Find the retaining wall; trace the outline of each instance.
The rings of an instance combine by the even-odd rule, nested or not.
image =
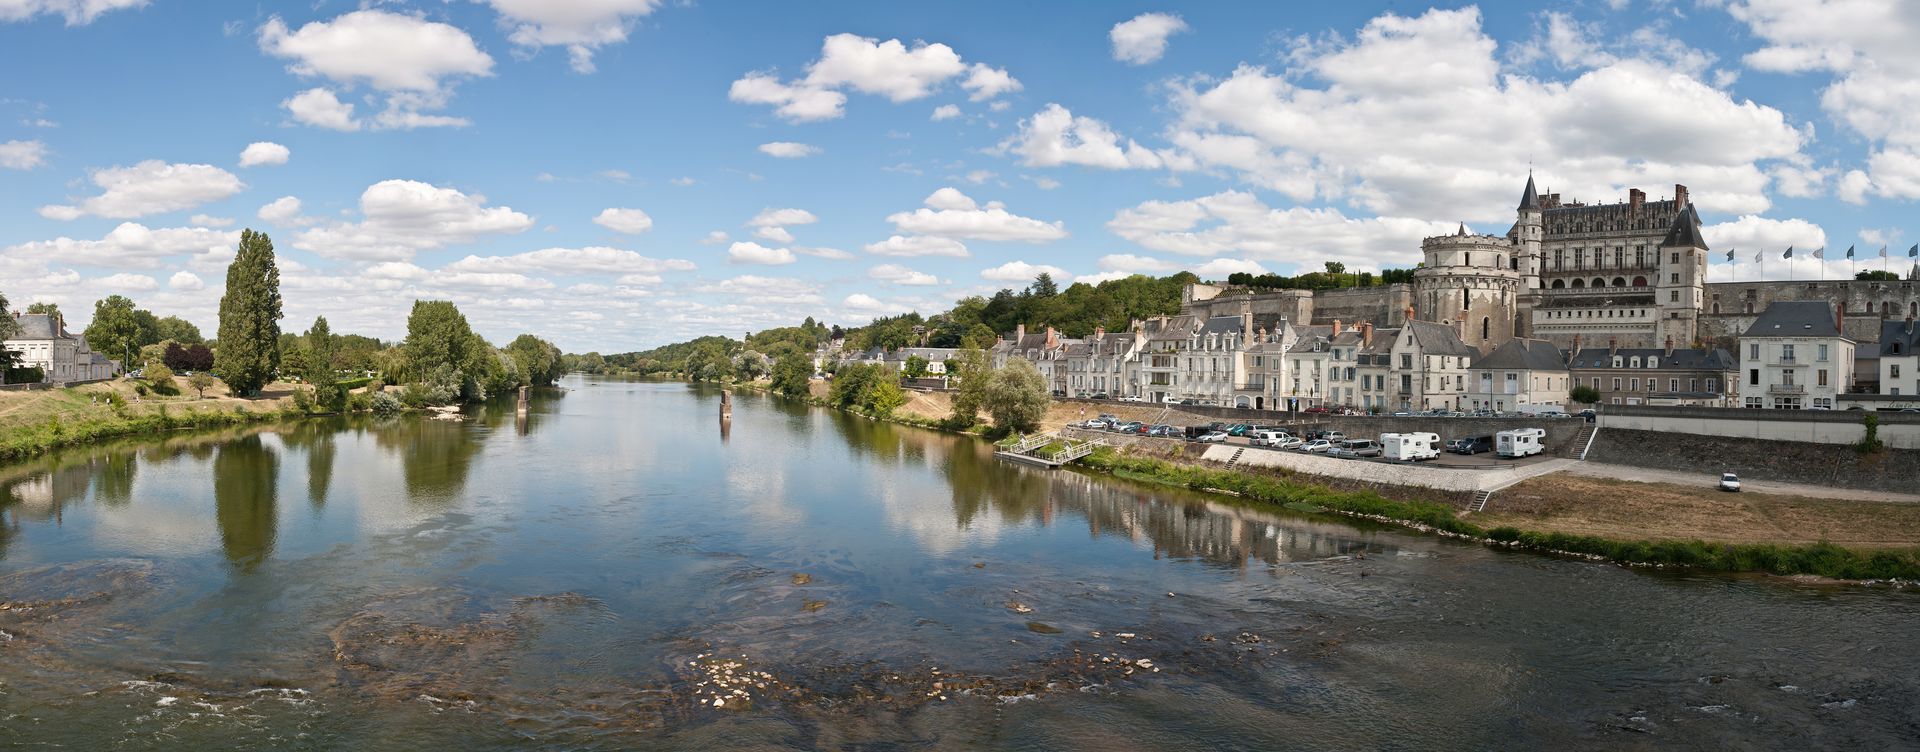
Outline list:
[[[1598,419],[1604,429],[1710,436],[1831,445],[1849,445],[1859,442],[1865,435],[1864,420],[1868,413],[1856,411],[1771,410],[1716,408],[1665,408],[1609,405]],[[1879,424],[1878,437],[1889,448],[1920,449],[1920,413],[1873,412]]]
[[[1686,472],[1709,473],[1730,472],[1757,479],[1890,492],[1911,493],[1920,486],[1920,449],[1887,449],[1872,455],[1862,455],[1845,445],[1735,437],[1684,434],[1604,427],[1595,439],[1589,461]]]

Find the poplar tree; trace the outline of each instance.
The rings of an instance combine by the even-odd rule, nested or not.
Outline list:
[[[308,353],[306,378],[314,390],[316,404],[329,411],[338,412],[344,409],[346,400],[345,390],[341,388],[333,363],[335,358],[335,349],[327,320],[322,316],[316,319],[306,336]]]
[[[283,316],[278,273],[270,238],[266,234],[246,229],[242,233],[235,258],[227,270],[225,292],[220,302],[218,340],[214,371],[235,395],[255,395],[273,376],[279,364],[279,319]]]

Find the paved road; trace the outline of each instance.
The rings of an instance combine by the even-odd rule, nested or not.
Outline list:
[[[1587,461],[1573,463],[1565,468],[1566,472],[1580,475],[1641,482],[1653,482],[1711,488],[1718,486],[1719,474],[1692,473],[1651,469]],[[1920,495],[1829,487],[1742,478],[1743,490],[1750,492],[1833,499],[1888,502],[1920,503]]]

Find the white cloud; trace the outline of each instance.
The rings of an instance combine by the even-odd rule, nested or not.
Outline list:
[[[631,208],[606,208],[592,220],[597,224],[617,232],[630,235],[645,233],[653,227],[653,222],[650,216],[642,210]]]
[[[231,226],[236,221],[232,218],[218,217],[205,214],[196,214],[189,218],[189,222],[194,225],[202,227],[221,228]]]
[[[949,187],[936,192],[926,200],[927,207],[908,212],[895,213],[886,217],[900,232],[956,239],[1042,243],[1068,237],[1062,222],[1047,222],[1012,214],[997,202],[990,202],[983,207],[974,206],[972,199]]]
[[[966,182],[975,185],[979,185],[984,183],[997,177],[997,173],[989,170],[981,169],[977,169],[968,172],[963,178]]]
[[[593,54],[600,47],[624,42],[639,17],[647,16],[660,5],[659,0],[487,0],[500,15],[502,25],[512,29],[509,40],[524,48],[538,49],[547,46],[563,46],[567,49],[572,70],[584,74],[595,72]]]
[[[262,206],[256,213],[258,219],[275,225],[290,226],[312,224],[301,216],[302,202],[295,196],[284,196]]]
[[[364,221],[356,223],[340,222],[303,231],[294,240],[294,246],[329,258],[376,261],[408,259],[416,252],[474,240],[486,235],[519,233],[533,226],[532,218],[509,207],[486,207],[484,197],[410,180],[385,180],[368,187],[358,201]]]
[[[355,104],[341,101],[333,91],[324,87],[316,87],[299,93],[283,101],[281,105],[298,123],[341,131],[358,131],[364,124],[354,115]]]
[[[1251,193],[1228,191],[1191,200],[1146,202],[1118,212],[1106,227],[1116,235],[1152,250],[1198,256],[1238,255],[1247,259],[1317,267],[1324,261],[1338,261],[1356,269],[1405,268],[1419,261],[1421,239],[1449,232],[1453,227],[1448,223],[1392,217],[1353,219],[1332,208],[1270,208]],[[1108,257],[1117,265],[1136,261],[1137,256]],[[1113,267],[1148,269],[1137,265]]]
[[[1836,195],[1843,201],[1854,204],[1864,204],[1868,193],[1873,187],[1872,180],[1865,171],[1856,169],[1849,171],[1840,179],[1836,188]]]
[[[607,247],[596,246],[581,248],[550,248],[503,256],[468,256],[448,265],[445,270],[455,272],[576,275],[625,274],[654,275],[671,271],[689,271],[697,268],[693,262],[682,259],[655,259],[632,251]]]
[[[1204,263],[1192,269],[1194,273],[1204,279],[1217,280],[1224,279],[1235,273],[1265,274],[1268,270],[1257,262],[1245,259],[1225,258],[1217,258]]]
[[[964,76],[960,84],[976,102],[1021,89],[1021,84],[1003,70],[977,63],[968,66],[952,48],[944,44],[916,42],[911,48],[897,39],[882,41],[842,32],[825,38],[820,56],[808,65],[805,78],[784,83],[772,72],[752,72],[730,84],[729,98],[736,102],[776,106],[776,114],[790,121],[801,122],[838,118],[844,114],[845,89],[885,97],[896,103],[925,98],[949,80]]]
[[[1169,36],[1188,30],[1188,26],[1180,16],[1166,13],[1146,13],[1115,25],[1109,32],[1114,59],[1134,65],[1144,65],[1157,61],[1164,55]]]
[[[1072,279],[1072,275],[1057,267],[1049,265],[1036,265],[1021,261],[1011,261],[999,266],[983,270],[980,275],[985,279],[1002,282],[1029,282],[1042,273],[1049,274],[1057,282],[1063,282]]]
[[[821,148],[803,143],[777,141],[761,144],[758,148],[759,152],[778,158],[788,159],[803,158],[820,153]]]
[[[30,20],[39,15],[60,15],[68,26],[80,26],[89,24],[102,15],[114,10],[145,7],[149,0],[0,0],[0,22],[13,22]]]
[[[886,256],[905,256],[910,257],[929,256],[966,257],[970,255],[968,249],[962,242],[948,238],[925,236],[908,236],[894,235],[883,241],[868,244],[863,248],[867,253]]]
[[[1155,258],[1130,254],[1108,254],[1098,260],[1098,265],[1102,270],[1131,273],[1158,274],[1170,273],[1179,269],[1179,265]]]
[[[854,258],[853,254],[838,249],[827,247],[810,247],[796,246],[792,248],[795,253],[832,260],[848,260]]]
[[[244,149],[239,158],[239,164],[242,168],[273,165],[285,165],[290,159],[290,150],[286,147],[274,142],[253,142]]]
[[[43,165],[48,152],[47,148],[43,142],[36,140],[12,140],[0,143],[0,167],[18,170],[29,170]]]
[[[962,113],[959,107],[953,104],[945,104],[935,108],[931,116],[931,120],[936,121],[941,121],[960,117]]]
[[[109,290],[132,292],[141,292],[154,290],[158,288],[158,282],[150,276],[130,273],[119,273],[89,281],[92,285]]]
[[[758,227],[754,233],[755,237],[777,243],[791,244],[795,241],[794,237],[786,228],[775,226]]]
[[[904,266],[895,264],[883,264],[871,268],[868,274],[870,278],[881,281],[900,285],[913,286],[929,286],[941,284],[940,280],[933,275],[913,270]]]
[[[1062,185],[1059,180],[1043,176],[1034,176],[1028,178],[1035,186],[1043,190],[1053,190],[1058,188]]]
[[[1119,136],[1103,122],[1089,117],[1076,117],[1064,107],[1051,103],[1032,117],[1022,120],[1016,133],[996,147],[997,151],[1018,154],[1025,165],[1045,167],[1074,164],[1114,169],[1155,169],[1165,167],[1190,167],[1186,160],[1171,152],[1163,154],[1142,146],[1130,139],[1122,146]]]
[[[674,185],[683,187],[695,185],[698,181],[691,177],[687,176],[683,176],[670,179],[669,182]]]
[[[464,119],[426,113],[446,107],[453,78],[491,76],[493,61],[466,32],[454,26],[375,9],[355,11],[328,21],[314,21],[292,31],[276,16],[259,27],[258,44],[264,53],[291,61],[287,69],[300,76],[325,78],[347,87],[366,85],[387,94],[386,109],[373,119],[377,127],[402,129],[467,125]],[[332,92],[323,88],[309,90],[282,103],[299,121],[343,130],[356,130],[358,122]]]
[[[615,182],[624,184],[628,182],[632,179],[632,174],[624,170],[616,169],[607,169],[599,172],[598,175],[603,178]]]
[[[894,310],[891,305],[872,296],[864,293],[853,293],[843,299],[843,305],[849,309],[861,312],[869,312]]]
[[[1625,57],[1561,83],[1501,71],[1494,41],[1483,32],[1477,8],[1431,10],[1415,18],[1388,14],[1372,19],[1352,40],[1300,40],[1285,75],[1245,65],[1226,78],[1175,84],[1172,143],[1203,166],[1233,170],[1249,183],[1281,193],[1296,202],[1338,199],[1383,215],[1460,217],[1477,221],[1509,220],[1527,162],[1541,165],[1540,179],[1569,198],[1612,199],[1632,186],[1689,184],[1698,203],[1714,212],[1757,212],[1769,207],[1767,163],[1795,158],[1811,134],[1790,124],[1779,110],[1732,97],[1663,61]],[[1499,138],[1489,138],[1489,123],[1499,123]]]
[[[181,210],[230,197],[240,192],[245,186],[236,176],[220,168],[204,164],[171,164],[148,159],[129,167],[116,167],[92,171],[91,182],[103,189],[103,194],[85,199],[76,206],[47,206],[40,210],[41,215],[53,219],[70,220],[87,214],[111,218],[129,218]]]
[[[1708,281],[1730,281],[1736,279],[1776,279],[1787,276],[1789,268],[1797,275],[1806,275],[1811,271],[1815,278],[1835,278],[1852,277],[1851,263],[1844,259],[1844,248],[1829,250],[1827,262],[1810,258],[1811,251],[1826,247],[1829,241],[1826,232],[1818,225],[1799,218],[1776,219],[1745,214],[1734,220],[1703,226],[1702,235],[1711,248]],[[1793,260],[1782,259],[1785,249],[1791,246],[1797,251]],[[1731,264],[1726,261],[1727,252],[1735,254]],[[1878,254],[1876,248],[1865,255]]]
[[[703,245],[716,245],[730,241],[730,234],[721,230],[715,230],[710,232],[700,240],[698,242]]]
[[[156,268],[163,259],[184,254],[225,251],[230,252],[239,239],[238,231],[222,231],[203,228],[172,228],[152,229],[137,223],[127,222],[119,225],[100,240],[83,240],[61,237],[48,241],[35,241],[7,247],[0,256],[42,260],[55,259],[63,263],[110,268]]]
[[[204,280],[189,271],[180,271],[173,274],[170,278],[168,284],[170,288],[177,291],[188,292],[203,290],[205,286]]]
[[[728,251],[729,262],[740,264],[781,265],[794,263],[797,259],[793,252],[786,248],[770,248],[751,241],[733,242]]]
[[[812,224],[817,222],[818,218],[810,212],[802,209],[790,208],[768,208],[761,211],[748,221],[747,225],[758,227],[800,225]]]
[[[802,279],[743,275],[722,281],[715,286],[714,291],[741,299],[774,304],[791,304],[802,303],[819,304],[824,302],[816,285]]]

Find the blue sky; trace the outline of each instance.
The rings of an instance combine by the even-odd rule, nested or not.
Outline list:
[[[1911,238],[1901,225],[1920,188],[1920,6],[1888,0],[1697,0],[1455,5],[1028,3],[660,3],[649,0],[505,0],[272,4],[171,0],[0,0],[0,290],[17,305],[53,300],[82,325],[94,300],[114,292],[213,330],[224,265],[242,226],[270,232],[281,257],[290,331],[325,313],[336,329],[397,338],[413,298],[453,298],[490,339],[536,331],[572,351],[624,351],[713,332],[733,334],[813,317],[843,325],[1024,283],[1037,269],[1088,282],[1128,273],[1294,271],[1337,259],[1356,269],[1412,265],[1420,238],[1465,222],[1480,232],[1504,233],[1530,165],[1543,187],[1586,202],[1618,201],[1634,186],[1659,199],[1688,184],[1715,250],[1740,249],[1738,265],[1716,260],[1713,279],[1787,277],[1786,246],[1802,249],[1795,277],[1850,275],[1848,244],[1874,269],[1883,244],[1903,272]]]

